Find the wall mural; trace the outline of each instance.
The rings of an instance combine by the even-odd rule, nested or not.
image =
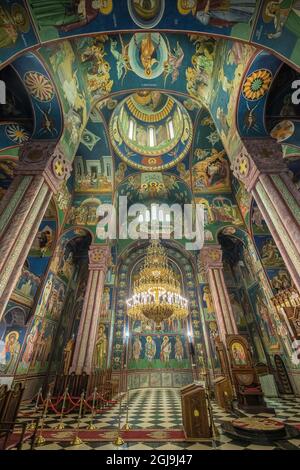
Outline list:
[[[37,44],[38,42],[30,17],[26,9],[24,0],[16,0],[12,1],[8,0],[1,1],[0,10],[0,58],[0,66],[20,52]]]
[[[204,195],[201,197],[195,197],[195,203],[204,205],[205,237],[205,241],[215,243],[217,237],[217,233],[223,226],[228,226],[228,230],[236,230],[231,226],[243,226],[244,223],[237,205],[235,199],[232,194],[223,194],[218,196],[214,195]]]
[[[271,235],[264,219],[260,211],[255,202],[253,202],[251,212],[251,225],[254,241],[272,288],[274,295],[287,288],[292,287],[292,280],[285,266],[284,262],[276,245]]]
[[[242,144],[237,136],[236,125],[236,115],[235,111],[238,98],[241,80],[246,70],[249,61],[254,52],[254,48],[247,45],[237,43],[218,41],[213,66],[211,85],[210,105],[209,108],[211,112],[225,149],[231,160],[240,152]],[[245,129],[252,127],[255,123],[251,111],[247,110],[244,123]]]
[[[193,193],[196,195],[200,193],[210,193],[229,192],[231,189],[229,164],[218,133],[211,117],[207,111],[202,111],[198,118],[197,131],[194,140],[192,163],[192,181]]]
[[[264,118],[267,99],[273,80],[281,66],[282,62],[276,57],[272,56],[264,50],[256,55],[248,69],[242,87],[241,93],[239,97],[237,123],[238,131],[241,137],[251,137],[256,138],[260,136],[265,136],[269,135]]]
[[[60,43],[40,49],[40,53],[51,68],[52,75],[55,79],[56,86],[59,92],[63,108],[64,122],[64,131],[60,143],[65,154],[69,159],[73,158],[81,137],[82,132],[86,124],[88,115],[90,108],[90,96],[86,89],[86,85],[83,76],[81,61],[77,56],[70,42],[64,41]]]
[[[283,64],[273,83],[268,98],[266,113],[266,123],[271,136],[284,146],[284,155],[289,147],[293,149],[293,153],[298,150],[293,147],[299,147],[300,126],[299,125],[299,106],[293,104],[292,99],[293,88],[292,85],[295,81],[299,80],[299,73],[286,65]]]
[[[45,41],[66,36],[109,31],[116,29],[136,29],[136,27],[151,29],[159,24],[160,29],[173,29],[199,31],[217,35],[229,36],[241,38],[246,40],[250,38],[251,28],[254,22],[257,2],[253,0],[248,1],[246,7],[242,2],[230,1],[225,3],[221,1],[212,1],[208,6],[206,1],[192,0],[187,2],[183,0],[176,0],[169,2],[162,0],[152,0],[148,3],[140,0],[130,0],[122,2],[114,2],[110,0],[106,2],[96,1],[88,1],[85,5],[81,2],[77,3],[72,0],[66,1],[67,15],[59,2],[53,1],[50,10],[43,8],[42,0],[28,0],[29,5],[37,26],[41,39]]]
[[[100,115],[97,112],[92,114],[82,135],[81,139],[74,162],[75,176],[75,192],[82,193],[111,193],[113,189],[113,159],[111,155],[110,148],[104,124]]]
[[[11,147],[19,146],[27,142],[31,135],[31,131],[26,127],[16,122],[17,123],[4,124],[0,123],[0,137],[1,149],[8,149]]]
[[[190,380],[190,375],[180,374],[176,372],[183,368],[190,368],[190,359],[185,330],[180,322],[163,322],[159,329],[151,322],[144,322],[136,321],[131,326],[132,334],[129,364],[130,370],[136,370],[142,368],[144,373],[131,376],[130,381],[131,387],[135,388],[151,386],[166,386],[166,380],[170,386],[182,386]],[[126,319],[126,307],[125,300],[128,295],[128,268],[136,259],[144,254],[144,249],[137,249],[125,258],[118,274],[118,289],[116,302],[113,308],[114,328],[112,367],[117,370],[121,367],[121,360],[122,356],[124,323]],[[189,261],[177,250],[169,248],[168,252],[182,268],[186,279],[185,286],[187,290],[186,294],[189,299],[191,311],[191,322],[194,339],[195,356],[200,368],[205,367],[202,326],[199,317],[199,306],[193,279],[193,271]],[[168,368],[168,364],[175,367],[174,377],[164,375],[164,369]],[[157,370],[155,374],[146,374],[144,370]]]
[[[29,309],[19,305],[13,301],[9,301],[4,314],[0,322],[0,375],[13,375],[14,373],[26,332],[26,324],[29,313]]]
[[[13,66],[28,94],[33,109],[34,121],[34,128],[31,137],[33,139],[58,140],[61,134],[63,126],[60,104],[53,82],[47,70],[39,58],[32,53],[27,53],[18,58],[13,62]]]
[[[298,52],[300,35],[300,4],[298,0],[292,0],[274,1],[264,0],[261,4],[257,23],[252,34],[252,41],[257,44],[274,50],[288,59],[299,67],[300,65],[300,60]]]
[[[231,1],[181,0],[174,0],[167,2],[163,0],[153,0],[146,2],[139,0],[129,0],[122,2],[114,2],[110,0],[105,2],[92,0],[85,1],[66,0],[63,5],[57,1],[53,1],[48,6],[41,0],[13,1],[5,0],[1,13],[0,34],[0,45],[6,59],[38,43],[32,28],[28,12],[24,9],[27,4],[34,21],[34,25],[40,40],[44,42],[59,38],[76,37],[86,34],[93,34],[109,32],[116,30],[150,29],[157,26],[163,30],[207,33],[216,36],[241,39],[254,45],[258,45],[274,51],[299,67],[300,63],[297,53],[299,38],[299,13],[300,9],[298,0],[271,1],[265,0],[261,2],[254,0],[249,1],[245,4],[236,0]]]
[[[51,361],[54,349],[56,334],[61,323],[65,334],[68,330],[62,323],[62,316],[69,312],[71,307],[69,303],[70,299],[73,301],[75,296],[71,294],[73,288],[72,284],[72,280],[78,270],[74,254],[76,250],[74,244],[79,243],[78,248],[88,232],[79,230],[66,232],[60,240],[56,247],[50,264],[48,273],[44,281],[43,289],[38,300],[25,340],[23,344],[20,358],[17,369],[17,375],[32,374],[40,374],[46,372]]]
[[[147,91],[134,94],[118,105],[114,111],[110,123],[110,134],[112,145],[118,156],[130,166],[137,169],[147,171],[153,171],[170,169],[181,161],[189,151],[192,141],[192,122],[185,108],[178,102],[169,96],[160,92]]]
[[[0,153],[0,200],[1,200],[12,181],[14,175],[14,171],[17,165],[17,161],[16,158],[9,157],[7,156],[2,156]]]
[[[128,0],[128,9],[131,17],[135,24],[141,28],[153,28],[158,25],[162,18],[164,13],[165,7],[165,0],[153,0],[149,2],[145,2],[142,0]]]

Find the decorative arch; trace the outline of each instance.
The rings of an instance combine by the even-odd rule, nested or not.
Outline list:
[[[236,115],[237,117],[237,129],[241,138],[258,138],[268,136],[269,132],[266,125],[266,105],[269,92],[273,83],[283,64],[282,61],[272,54],[265,51],[260,51],[255,56],[246,71],[242,83],[240,93],[238,98]]]
[[[145,255],[145,249],[147,242],[133,243],[120,254],[117,268],[116,281],[118,287],[118,291],[115,299],[113,313],[113,322],[112,345],[113,355],[110,359],[113,369],[118,371],[122,366],[123,334],[124,326],[127,321],[125,301],[129,294],[129,286],[128,279],[135,265],[142,260]],[[189,300],[190,309],[189,324],[194,340],[195,361],[198,361],[198,367],[203,368],[206,363],[206,353],[203,332],[203,326],[201,321],[199,301],[197,293],[197,273],[195,263],[191,255],[184,250],[178,243],[168,241],[164,241],[163,244],[167,250],[168,257],[178,266],[185,281],[186,290],[185,294]],[[142,369],[135,369],[133,364],[129,379],[132,388],[141,388],[149,386],[157,387],[162,386],[169,386],[180,387],[187,383],[191,378],[191,365],[188,370],[184,370],[180,372],[180,366],[173,372],[161,368],[156,370],[151,369],[151,373],[147,371],[147,367]],[[147,336],[147,334],[140,330],[139,325],[132,325],[132,338],[138,335]],[[149,330],[149,335],[158,337],[163,336],[164,332]],[[165,334],[179,334],[178,332],[168,333]],[[187,344],[186,349],[190,348]],[[186,330],[183,335],[187,334]]]

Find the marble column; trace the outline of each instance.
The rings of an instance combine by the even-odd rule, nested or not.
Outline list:
[[[41,222],[52,197],[59,189],[61,184],[70,176],[71,164],[65,160],[58,146],[51,143],[32,142],[24,147],[16,172],[15,178],[1,202],[0,209],[0,320],[4,312],[9,299],[15,287]]]
[[[236,158],[232,165],[234,174],[245,186],[248,192],[252,194],[263,216],[271,234],[283,259],[295,285],[300,293],[300,194],[294,184],[286,163],[283,158],[281,145],[271,138],[266,139],[244,139],[244,151]]]
[[[203,247],[200,253],[200,261],[203,265],[206,272],[212,297],[215,310],[216,318],[218,324],[220,340],[224,342],[227,334],[238,334],[238,330],[236,324],[229,296],[224,277],[224,271],[222,259],[222,248],[218,245],[208,245]]]
[[[110,246],[106,245],[91,245],[89,252],[89,273],[85,296],[75,348],[71,372],[78,374],[85,372],[89,375],[92,371],[94,350],[96,341],[98,325],[105,282],[107,271],[111,262]]]

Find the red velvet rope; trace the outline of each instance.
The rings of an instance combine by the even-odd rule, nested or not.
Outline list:
[[[57,415],[66,415],[72,412],[74,409],[79,408],[81,402],[81,398],[76,397],[72,397],[68,392],[66,398],[71,405],[72,405],[70,409],[64,410],[60,410],[62,411],[57,410],[57,406],[64,400],[64,396],[58,397],[56,403],[52,403],[52,400],[50,399],[43,400],[42,396],[38,399],[38,405],[41,399],[41,403],[44,408],[48,401],[48,407]],[[95,409],[88,403],[94,400],[100,400],[103,404],[107,404],[114,405],[118,403],[118,400],[109,400],[105,399],[103,395],[98,392],[95,397],[93,393],[88,398],[84,399],[82,403],[90,410],[96,414],[100,414],[105,412],[107,410],[103,409]],[[30,417],[34,413],[28,413],[20,412],[19,414],[25,417],[27,416]],[[77,401],[72,400],[74,399],[77,400]]]

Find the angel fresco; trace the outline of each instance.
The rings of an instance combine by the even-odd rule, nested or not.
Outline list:
[[[83,27],[96,19],[99,13],[101,14],[108,15],[112,12],[113,6],[113,0],[50,0],[45,4],[45,0],[30,0],[29,2],[31,9],[40,29],[51,27],[55,27],[64,32],[69,32],[75,29]]]
[[[184,57],[184,52],[178,41],[177,42],[176,46],[172,51],[169,44],[168,45],[168,59],[164,64],[164,71],[165,83],[170,74],[172,79],[171,82],[172,84],[175,83],[179,76],[179,70],[182,64]],[[168,43],[167,39],[166,40]]]
[[[179,13],[183,15],[191,14],[200,22],[205,26],[210,25],[217,27],[231,27],[238,23],[250,23],[256,10],[256,0],[241,1],[237,0],[178,0],[177,5]]]

